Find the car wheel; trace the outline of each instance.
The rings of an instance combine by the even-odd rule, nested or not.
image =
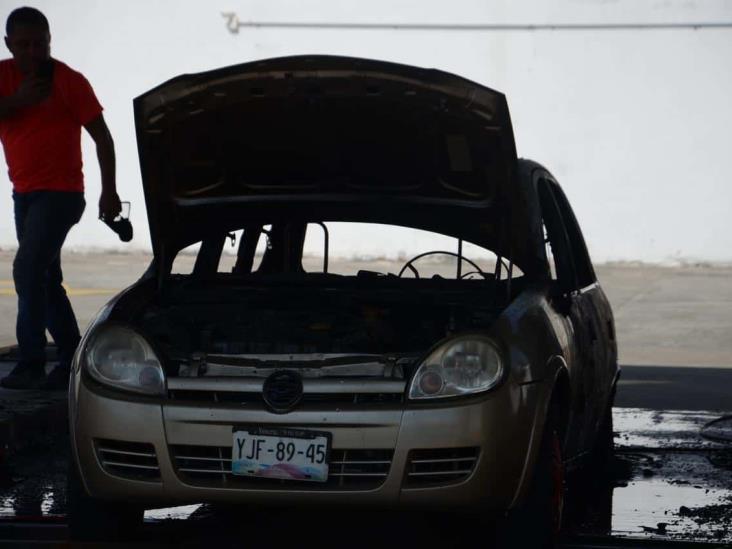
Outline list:
[[[143,508],[124,503],[103,501],[91,497],[87,494],[73,458],[71,456],[67,481],[67,513],[69,536],[71,540],[83,541],[118,540],[123,541],[134,539],[142,524],[144,512]]]
[[[554,547],[561,529],[565,500],[565,471],[556,413],[549,413],[530,487],[524,503],[508,515],[501,537],[502,542],[501,546],[514,547],[549,548]]]

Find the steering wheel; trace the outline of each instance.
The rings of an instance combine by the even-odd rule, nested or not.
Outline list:
[[[412,271],[416,278],[420,278],[418,271],[413,265],[414,262],[422,258],[430,255],[441,254],[447,255],[458,258],[458,259],[466,262],[474,268],[476,272],[485,278],[486,275],[476,263],[469,259],[456,253],[448,251],[441,251],[432,251],[423,253],[416,256],[407,261],[398,273],[398,277],[402,277],[403,273],[408,269]],[[474,274],[472,271],[467,274]]]

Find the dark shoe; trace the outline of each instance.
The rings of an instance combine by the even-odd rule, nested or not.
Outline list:
[[[68,390],[70,373],[70,367],[67,365],[63,365],[59,364],[49,373],[45,380],[41,385],[41,389],[46,390]]]
[[[10,373],[10,374],[0,381],[0,385],[5,388],[12,389],[38,389],[46,378],[43,364],[37,363],[19,362]]]

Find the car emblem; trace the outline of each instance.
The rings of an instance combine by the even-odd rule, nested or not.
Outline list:
[[[297,373],[292,371],[285,370],[275,372],[265,379],[263,386],[262,395],[265,403],[274,413],[285,413],[291,411],[301,401],[303,394],[303,390],[302,377]]]

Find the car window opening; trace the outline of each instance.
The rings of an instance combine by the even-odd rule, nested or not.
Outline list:
[[[306,278],[310,275],[325,274],[344,276],[396,276],[400,278],[413,278],[441,280],[504,280],[508,283],[515,278],[516,265],[511,258],[493,252],[464,240],[415,229],[377,224],[340,222],[336,223],[314,222],[310,223],[291,223],[262,226],[252,225],[198,242],[183,249],[176,256],[171,271],[172,275],[196,274],[203,278],[219,277],[231,274],[243,276],[299,274]],[[383,238],[396,242],[406,235],[405,245],[382,253],[378,252]],[[336,233],[332,237],[331,225],[336,227]],[[519,269],[517,276],[524,276]]]

